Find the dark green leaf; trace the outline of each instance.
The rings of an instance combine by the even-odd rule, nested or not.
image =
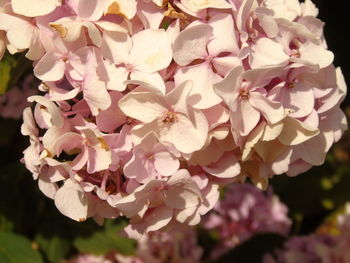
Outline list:
[[[16,84],[26,70],[32,67],[31,62],[25,58],[25,54],[23,52],[22,54],[18,54],[14,55],[6,54],[0,62],[0,95],[5,93],[5,92]]]
[[[67,256],[72,247],[70,236],[65,225],[58,221],[56,222],[48,222],[40,227],[38,230],[38,234],[36,235],[35,240],[38,244],[40,249],[43,251],[46,257],[50,262],[55,263],[60,261]]]
[[[118,220],[106,220],[104,229],[100,231],[94,232],[91,236],[87,237],[82,236],[75,238],[74,244],[77,249],[82,252],[95,254],[99,255],[104,254],[110,251],[115,250],[120,253],[129,255],[133,254],[135,247],[135,242],[131,239],[125,238],[120,236],[119,233],[126,224],[123,222],[118,224]]]
[[[43,262],[40,254],[32,248],[31,242],[27,239],[19,235],[11,233],[2,232],[0,235],[0,262],[3,263],[41,263]]]
[[[4,94],[7,90],[8,90],[11,79],[11,71],[14,66],[15,68],[16,63],[16,59],[11,56],[5,56],[0,62],[0,95]]]

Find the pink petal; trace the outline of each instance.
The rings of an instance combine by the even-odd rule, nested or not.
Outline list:
[[[59,127],[62,127],[64,124],[64,119],[61,113],[59,108],[56,106],[57,105],[47,98],[40,96],[32,96],[28,98],[29,103],[30,102],[34,102],[34,101],[43,106],[45,108],[42,110],[47,110],[47,111],[50,115],[50,120],[52,125]]]
[[[34,68],[34,73],[36,77],[43,81],[56,81],[61,79],[64,75],[65,70],[66,66],[65,62],[63,60],[62,55],[56,52],[48,52],[42,57],[38,63]]]
[[[206,214],[207,213],[211,210],[212,210],[215,205],[219,199],[220,194],[219,187],[217,184],[210,183],[204,190],[202,190],[203,199],[204,199],[199,209],[199,213],[202,215]]]
[[[103,36],[103,38],[101,46],[101,50],[104,57],[108,59],[115,64],[127,63],[129,60],[129,53],[132,47],[132,41],[128,34],[124,32],[104,31]]]
[[[289,56],[285,52],[280,44],[268,38],[260,38],[256,43],[256,44],[252,46],[252,53],[250,57],[250,64],[252,68],[259,68],[275,66],[286,66],[289,60]]]
[[[132,36],[133,45],[132,49],[130,53],[130,62],[134,65],[137,70],[145,72],[152,73],[165,68],[169,65],[172,59],[172,52],[171,43],[172,41],[169,35],[163,30],[146,29],[135,34]]]
[[[239,50],[240,50],[238,42],[236,33],[234,27],[234,22],[231,14],[223,13],[218,13],[211,17],[209,21],[209,25],[213,27],[213,33],[212,40],[208,44],[207,48],[210,55],[216,56],[223,52],[228,52],[238,54]]]
[[[54,197],[58,189],[58,187],[56,183],[53,183],[48,180],[48,178],[43,178],[41,175],[38,180],[38,185],[41,192],[44,193],[45,196],[49,198],[54,199]]]
[[[88,152],[89,158],[87,164],[87,169],[88,173],[92,174],[96,172],[108,169],[108,168],[111,164],[111,153],[110,151],[99,146],[94,146],[96,147],[88,147]]]
[[[107,1],[105,0],[79,0],[78,3],[77,13],[79,17],[85,19],[83,20],[95,21],[100,19],[103,14]]]
[[[117,67],[108,60],[104,60],[103,63],[103,69],[100,68],[99,74],[101,78],[102,81],[106,82],[108,90],[123,91],[126,89],[126,84],[124,83],[128,78],[129,73],[127,69],[124,67]]]
[[[155,87],[160,93],[165,94],[165,85],[163,80],[161,76],[157,72],[153,73],[148,73],[136,70],[130,74],[130,80],[134,80],[146,83],[151,86]]]
[[[213,85],[221,80],[221,77],[213,72],[211,65],[206,63],[201,64],[185,68],[180,68],[177,72],[175,76],[175,83],[178,84],[182,83],[187,80],[191,80],[193,83],[193,85],[189,99],[189,103],[194,107],[199,109],[203,109],[208,108],[220,103],[221,99],[214,91]]]
[[[180,163],[178,159],[168,152],[162,151],[164,152],[158,152],[154,154],[154,164],[156,169],[161,175],[166,176],[170,176],[176,172],[179,168],[180,167]]]
[[[0,30],[3,30],[7,32],[6,36],[11,45],[12,45],[17,49],[25,49],[30,47],[33,35],[34,28],[32,24],[31,24],[27,21],[23,19],[3,13],[0,13]],[[19,33],[19,29],[21,33],[20,35]]]
[[[212,60],[212,64],[217,72],[220,76],[225,76],[233,69],[242,66],[242,62],[238,57],[231,55],[227,55],[229,56],[220,57],[216,57]]]
[[[300,54],[300,59],[303,59],[308,61],[314,64],[317,64],[322,68],[329,66],[333,61],[334,57],[334,54],[330,51],[327,50],[320,44],[317,45],[310,41],[308,43],[307,41],[304,45],[303,44],[299,50]]]
[[[200,191],[197,185],[191,178],[187,170],[182,169],[172,176],[170,178],[168,182],[168,187],[163,192],[164,203],[169,207],[175,209],[185,209],[191,207],[196,206],[200,203],[201,195]]]
[[[282,106],[279,102],[272,101],[257,92],[250,92],[250,97],[249,101],[252,106],[260,111],[268,122],[272,124],[276,123],[283,119],[284,115],[284,110]]]
[[[287,116],[284,120],[284,127],[282,132],[278,138],[282,144],[287,145],[296,145],[304,142],[310,139],[315,136],[319,133],[319,129],[306,125],[298,120],[295,119]]]
[[[237,104],[238,96],[239,95],[238,91],[241,86],[242,81],[243,67],[239,66],[231,70],[223,80],[213,85],[214,89],[214,90],[222,99],[229,108],[230,110],[235,111],[236,111],[236,107],[232,106]]]
[[[239,107],[237,108],[237,112],[235,113],[231,113],[231,122],[233,125],[237,125],[241,135],[244,136],[248,135],[248,134],[258,123],[260,119],[260,112],[251,106],[251,104],[247,101],[242,100]],[[238,126],[239,123],[242,126]],[[235,128],[235,126],[232,127]]]
[[[148,92],[130,92],[120,100],[118,104],[120,108],[124,113],[126,115],[133,118],[138,120],[144,123],[148,123],[151,122],[157,118],[163,116],[164,112],[167,112],[167,108],[163,105],[166,105],[164,99],[160,96],[155,95]]]
[[[111,103],[111,99],[109,94],[106,89],[105,83],[97,79],[96,80],[92,80],[85,83],[84,88],[84,93],[83,91],[84,98],[89,106],[91,112],[94,116],[98,115],[99,111],[108,109],[110,107]]]
[[[156,208],[143,219],[143,223],[146,227],[147,228],[147,232],[151,231],[155,231],[160,229],[164,227],[169,224],[173,216],[173,210],[165,206],[160,206]]]
[[[207,54],[206,47],[208,42],[211,37],[213,30],[211,26],[204,24],[199,24],[186,29],[181,32],[176,39],[173,46],[174,53],[173,56],[176,63],[182,66],[187,65],[196,59],[200,58],[204,58]]]
[[[176,148],[181,152],[186,153],[191,153],[200,149],[203,147],[206,141],[208,130],[208,126],[207,121],[203,113],[199,111],[195,111],[191,114],[193,118],[193,122],[183,115],[177,114],[177,121],[169,125],[164,124],[161,128],[160,134],[160,139],[163,141],[173,143]]]
[[[144,28],[157,29],[158,29],[161,23],[164,18],[164,16],[161,11],[160,13],[159,11],[159,7],[158,7],[153,4],[143,1],[137,1],[137,15],[139,19],[140,19],[142,23]]]
[[[298,152],[298,153],[304,161],[313,165],[322,165],[324,162],[326,157],[327,151],[327,147],[326,136],[322,133],[321,133],[316,136],[303,143],[302,143],[295,147],[294,151]]]
[[[61,5],[61,0],[12,0],[11,3],[12,8],[15,13],[26,16],[31,17],[42,16],[47,14],[51,12],[57,7]]]
[[[220,178],[232,178],[240,174],[241,169],[237,158],[233,153],[226,153],[216,162],[206,167],[202,167],[205,171],[214,176]]]
[[[136,12],[136,8],[137,4],[136,0],[122,1],[124,0],[115,0],[111,2],[111,3],[108,7],[106,12],[104,13],[107,14],[114,14],[119,15],[128,19],[132,19],[135,16]]]
[[[55,197],[55,204],[59,211],[64,215],[74,220],[79,221],[85,221],[87,217],[88,207],[88,202],[87,198],[78,183],[74,182],[72,179],[68,179],[62,187],[56,192]]]
[[[122,98],[122,94],[118,92],[111,92],[110,94],[112,101],[111,106],[107,109],[105,111],[101,111],[96,117],[96,123],[99,130],[105,132],[111,132],[113,131],[120,126],[125,123],[126,119],[126,117],[119,108],[118,105],[118,101]]]
[[[147,178],[149,174],[146,168],[145,167],[145,161],[147,160],[142,159],[138,159],[134,154],[127,164],[126,163],[123,170],[126,177],[130,178],[132,179],[133,178],[137,180],[135,181],[141,182]]]

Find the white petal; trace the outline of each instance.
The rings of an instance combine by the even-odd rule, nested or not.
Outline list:
[[[172,59],[172,50],[171,45],[172,41],[169,35],[163,30],[159,29],[160,30],[147,29],[137,33],[132,37],[133,45],[132,49],[130,53],[130,60],[137,70],[146,72],[151,73],[158,71],[167,67],[170,63]]]
[[[211,26],[204,24],[199,24],[201,25],[196,25],[182,31],[175,40],[173,48],[174,52],[173,56],[176,63],[182,66],[188,65],[190,63],[194,60],[200,58],[204,58],[207,54],[206,47],[209,40],[212,34],[213,30]]]
[[[79,221],[85,221],[87,217],[88,207],[88,202],[87,198],[78,183],[74,182],[72,179],[68,179],[62,187],[56,192],[55,197],[55,204],[59,211],[64,215],[74,220]]]
[[[118,104],[120,108],[124,113],[126,115],[133,118],[138,120],[144,123],[148,123],[162,116],[168,109],[163,105],[166,105],[164,99],[160,96],[146,92],[130,92],[120,100]]]
[[[42,16],[47,14],[53,11],[56,7],[60,6],[62,1],[60,0],[11,0],[11,3],[13,11],[18,14],[30,17]]]
[[[310,139],[315,136],[320,132],[317,128],[310,127],[299,121],[293,118],[287,116],[284,120],[284,127],[282,132],[278,138],[282,144],[287,145],[296,145],[304,142]]]
[[[275,66],[283,66],[287,64],[289,60],[289,56],[285,52],[280,44],[270,39],[266,38],[260,38],[252,47],[252,53],[250,57],[250,64],[252,68],[259,68]]]

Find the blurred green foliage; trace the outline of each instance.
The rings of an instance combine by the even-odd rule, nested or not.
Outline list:
[[[31,62],[25,58],[24,54],[20,54],[12,55],[6,53],[2,60],[0,60],[0,95],[4,94],[5,92],[16,84],[22,75],[27,69],[31,67]]]

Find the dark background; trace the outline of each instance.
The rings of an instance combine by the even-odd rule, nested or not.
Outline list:
[[[334,62],[335,66],[340,66],[342,70],[348,86],[349,88],[350,80],[350,45],[349,41],[350,29],[350,8],[346,7],[347,1],[335,0],[312,0],[319,9],[319,14],[318,18],[325,22],[325,37],[328,44],[329,50],[333,51],[335,55],[335,59]],[[348,94],[344,105],[350,105],[350,99]]]

